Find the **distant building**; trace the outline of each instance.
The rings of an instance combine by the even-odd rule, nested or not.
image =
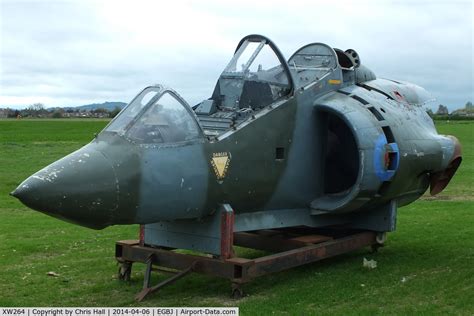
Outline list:
[[[62,113],[62,117],[65,118],[108,118],[109,116],[109,112],[97,112],[87,111],[83,111],[81,112],[78,111],[74,112],[66,112]]]
[[[451,114],[451,116],[457,116],[470,117],[474,117],[474,110],[464,109],[460,109],[453,111]]]
[[[465,108],[456,110],[451,113],[452,116],[472,117],[474,117],[474,106],[471,101],[470,101],[466,103]]]

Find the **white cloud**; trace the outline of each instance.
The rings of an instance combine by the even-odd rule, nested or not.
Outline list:
[[[0,105],[26,105],[40,101],[49,106],[69,106],[92,102],[115,101],[128,101],[147,84],[164,83],[173,87],[193,104],[210,95],[220,71],[224,68],[240,38],[251,33],[260,33],[273,39],[287,58],[299,47],[309,42],[324,42],[334,47],[357,49],[363,62],[379,76],[411,81],[428,89],[443,103],[454,109],[473,99],[472,3],[468,1],[359,1],[355,2],[303,1],[198,1],[26,1],[0,0],[1,15],[0,52],[1,59],[0,80]]]

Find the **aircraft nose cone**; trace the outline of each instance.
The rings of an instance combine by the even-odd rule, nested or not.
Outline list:
[[[118,208],[118,195],[119,191],[118,184],[113,168],[103,154],[86,146],[44,168],[31,176],[18,186],[11,194],[28,207],[55,217],[91,228],[101,229],[109,225],[114,211]]]

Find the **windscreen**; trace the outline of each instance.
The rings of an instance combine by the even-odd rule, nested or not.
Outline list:
[[[145,108],[143,112],[135,121],[126,134],[127,137],[139,143],[149,144],[156,143],[171,143],[192,140],[201,137],[201,132],[197,123],[188,109],[173,95],[167,90],[161,97]]]
[[[105,128],[105,131],[118,132],[123,132],[133,120],[144,108],[162,89],[158,87],[150,87],[145,89],[133,99],[131,103],[122,111],[118,115],[111,123],[110,125]]]

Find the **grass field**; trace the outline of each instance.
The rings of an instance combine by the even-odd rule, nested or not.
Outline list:
[[[143,266],[135,265],[130,284],[119,282],[116,278],[117,268],[114,257],[114,241],[125,239],[136,239],[137,226],[112,227],[99,231],[78,227],[30,210],[8,195],[22,180],[42,167],[85,144],[105,125],[106,121],[33,120],[29,121],[0,120],[0,306],[239,306],[242,315],[286,314],[290,315],[325,314],[351,315],[372,314],[455,314],[474,315],[474,122],[437,123],[440,133],[456,135],[463,144],[464,161],[448,189],[435,199],[427,197],[399,210],[398,230],[390,235],[385,247],[373,255],[366,249],[258,279],[243,288],[248,295],[237,302],[229,298],[229,283],[225,280],[197,275],[191,275],[155,294],[140,304],[134,301],[134,295],[141,289],[143,278]],[[363,257],[377,260],[378,268],[371,270],[363,269],[362,262]],[[58,277],[46,276],[49,271],[59,273]],[[154,280],[163,279],[164,275],[154,275]]]

